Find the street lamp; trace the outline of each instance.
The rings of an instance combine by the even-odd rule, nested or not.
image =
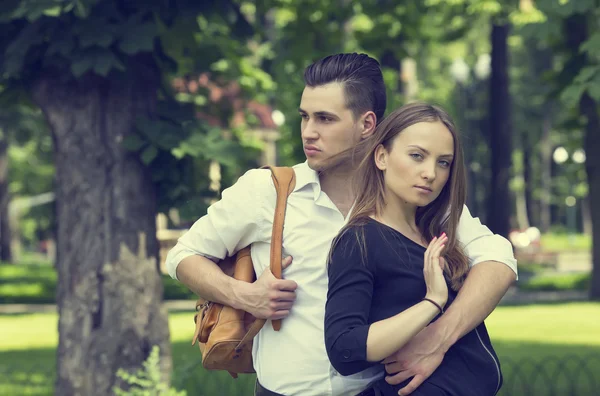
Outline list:
[[[569,238],[569,242],[572,246],[574,242],[574,234],[576,231],[576,208],[577,200],[575,196],[574,189],[575,183],[569,183],[569,191],[570,195],[565,198],[565,204],[567,207],[567,227],[570,231]],[[573,163],[580,164],[578,165],[585,163],[586,159],[585,151],[582,149],[577,149],[570,155],[566,148],[560,146],[555,149],[553,153],[553,159],[557,165],[563,165],[571,157]]]

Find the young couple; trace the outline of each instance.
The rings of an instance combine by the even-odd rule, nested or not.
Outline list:
[[[201,297],[250,312],[258,318],[284,319],[280,332],[265,325],[253,342],[253,360],[257,376],[255,395],[495,395],[502,384],[501,369],[483,323],[516,278],[516,263],[510,242],[486,229],[464,206],[466,185],[461,145],[453,123],[443,110],[426,104],[413,104],[402,107],[383,119],[386,104],[385,87],[378,62],[363,54],[338,54],[322,59],[305,69],[305,86],[300,103],[302,139],[308,161],[295,166],[296,186],[288,198],[283,237],[283,279],[276,279],[269,270],[271,228],[276,194],[269,170],[249,170],[183,235],[167,257],[169,273]],[[217,263],[250,243],[257,279],[254,283],[240,282],[224,274]]]

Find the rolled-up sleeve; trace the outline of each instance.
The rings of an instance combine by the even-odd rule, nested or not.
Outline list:
[[[196,221],[188,231],[179,238],[177,243],[168,253],[166,259],[166,266],[169,274],[172,278],[177,279],[176,271],[180,262],[187,257],[194,255],[199,255],[209,258],[215,262],[233,254],[261,238],[264,225],[263,215],[265,203],[268,198],[267,189],[274,189],[269,170],[256,169],[246,172],[234,185],[222,191],[222,198],[208,208],[207,214]]]
[[[489,228],[483,225],[478,218],[474,218],[465,205],[458,226],[458,239],[465,248],[465,252],[469,258],[470,265],[473,266],[486,261],[495,261],[503,263],[513,270],[518,279],[517,261],[514,255],[512,244],[505,238],[499,235],[492,233]]]
[[[356,246],[352,236],[347,232],[334,247],[328,269],[329,283],[325,314],[325,341],[327,353],[332,366],[342,375],[350,375],[364,370],[378,363],[367,361],[366,354],[367,339],[370,326],[368,320],[372,299],[374,279],[372,271],[362,262],[360,249]]]

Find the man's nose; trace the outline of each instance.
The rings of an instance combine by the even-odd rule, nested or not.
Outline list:
[[[319,135],[316,123],[309,119],[307,122],[306,120],[302,129],[302,139],[306,141],[307,140],[314,140],[318,139]]]

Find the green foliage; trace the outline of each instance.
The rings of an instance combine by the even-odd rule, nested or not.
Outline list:
[[[0,263],[0,304],[54,304],[56,301],[57,279],[57,274],[54,267],[48,262],[41,262],[39,258],[33,258],[25,259],[16,264]],[[195,295],[179,282],[171,278],[164,273],[161,277],[163,284],[163,300],[183,300],[194,299]]]
[[[591,274],[587,273],[585,274],[577,274],[543,275],[536,276],[529,280],[524,282],[518,282],[519,289],[529,291],[555,291],[578,290],[585,291],[589,289],[591,278]]]
[[[117,396],[185,396],[188,394],[184,391],[179,391],[169,387],[167,383],[163,381],[160,366],[159,346],[154,345],[147,359],[143,364],[143,368],[138,369],[135,373],[130,373],[120,368],[115,375],[131,387],[125,391],[115,386],[113,390]]]
[[[249,9],[233,1],[190,1],[186,0],[133,2],[82,0],[55,1],[51,0],[29,1],[8,0],[0,8],[0,29],[3,33],[0,42],[0,83],[6,84],[6,93],[26,92],[35,81],[46,73],[51,73],[67,83],[72,79],[83,80],[92,75],[115,80],[128,73],[135,73],[141,57],[160,69],[162,85],[157,93],[159,101],[155,114],[136,120],[135,129],[122,140],[124,147],[139,155],[140,160],[149,167],[158,192],[159,211],[188,207],[191,200],[195,219],[205,211],[209,199],[216,194],[208,189],[207,163],[217,161],[223,165],[225,175],[239,175],[239,170],[254,166],[259,152],[238,133],[229,131],[232,110],[230,102],[211,103],[205,90],[195,93],[181,92],[173,88],[173,78],[185,75],[193,79],[207,71],[211,80],[220,83],[237,80],[240,84],[239,100],[254,97],[265,101],[264,92],[275,89],[273,81],[260,67],[260,49],[251,48],[246,41],[255,33],[248,19]],[[219,126],[209,125],[197,118],[198,113],[217,115],[220,121]],[[233,180],[223,180],[226,187]]]

